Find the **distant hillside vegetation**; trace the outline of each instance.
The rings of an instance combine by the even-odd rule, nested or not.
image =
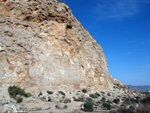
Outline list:
[[[139,91],[144,91],[145,92],[150,91],[150,86],[137,86],[127,85],[128,87],[134,90]]]

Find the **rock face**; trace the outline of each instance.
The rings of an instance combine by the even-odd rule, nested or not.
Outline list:
[[[46,87],[57,90],[61,89],[68,90],[76,90],[85,88],[89,90],[93,90],[95,89],[102,90],[106,90],[111,88],[112,81],[109,75],[107,64],[107,60],[106,60],[101,47],[92,37],[89,33],[81,24],[72,14],[70,9],[65,3],[59,2],[56,0],[0,0],[0,85],[6,85],[15,84],[26,88],[37,87],[42,89]]]

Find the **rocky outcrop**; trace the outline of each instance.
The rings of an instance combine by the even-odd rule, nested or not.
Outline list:
[[[93,38],[89,33],[82,25],[72,14],[70,9],[65,3],[59,2],[56,0],[0,0],[0,85],[6,85],[15,84],[25,88],[30,88],[37,87],[41,89],[43,88],[47,88],[55,90],[63,89],[66,90],[76,90],[85,88],[90,91],[98,89],[99,90],[106,90],[111,88],[113,83],[110,78],[107,65],[107,61],[100,46]]]

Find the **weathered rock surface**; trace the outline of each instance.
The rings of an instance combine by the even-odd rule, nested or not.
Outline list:
[[[101,47],[93,38],[89,33],[81,24],[72,14],[71,11],[67,5],[56,0],[0,0],[0,85],[6,85],[15,84],[25,88],[30,88],[37,87],[42,89],[48,87],[49,89],[60,90],[58,89],[71,90],[76,90],[85,88],[92,91],[96,89],[101,90],[106,90],[111,88],[113,83],[111,82],[113,81],[109,75],[107,64],[107,60],[106,60]]]

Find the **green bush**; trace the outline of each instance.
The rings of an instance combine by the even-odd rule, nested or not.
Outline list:
[[[121,99],[114,99],[114,101],[113,102],[117,104],[119,104],[120,100]]]
[[[25,97],[27,98],[32,96],[32,94],[30,93],[25,93],[24,96]]]
[[[85,100],[93,103],[93,99],[89,98],[88,98]]]
[[[57,109],[59,109],[61,108],[57,105],[55,105],[56,110]]]
[[[8,88],[8,92],[11,98],[15,99],[17,102],[17,103],[21,103],[23,100],[24,99],[20,96],[28,97],[32,96],[31,93],[27,93],[23,90],[25,89],[22,89],[17,86],[13,85],[14,86],[9,86]],[[19,96],[18,97],[18,95],[19,95]]]
[[[107,100],[107,103],[110,103],[108,104],[113,103],[109,100]]]
[[[79,97],[78,99],[75,97],[71,97],[75,100],[74,101],[80,102],[84,102],[84,98]]]
[[[89,112],[93,112],[93,102],[90,98],[90,101],[88,98],[84,104],[84,111]]]
[[[42,101],[46,101],[46,97],[44,95],[41,99]]]
[[[102,91],[100,92],[104,95],[106,93]]]
[[[142,99],[138,96],[134,98],[138,99],[136,100],[138,100]]]
[[[16,103],[20,103],[24,100],[23,99],[22,97],[17,97],[16,101],[18,102]]]
[[[17,86],[13,85],[14,86],[9,86],[8,91],[8,92],[10,96],[10,97],[15,99],[17,95],[24,95],[25,93],[25,91]]]
[[[42,95],[43,95],[41,91],[38,96],[38,97]]]
[[[17,93],[21,96],[24,96],[25,94],[25,93],[24,89],[22,89],[18,87],[19,89],[19,93]]]
[[[82,89],[83,94],[84,93],[87,93],[87,90],[86,89]]]
[[[98,104],[102,104],[102,102],[100,101],[95,102]]]
[[[47,93],[51,95],[52,94],[54,93],[51,91],[47,91]]]
[[[107,93],[107,96],[111,96],[111,94],[109,93]]]
[[[96,99],[94,98],[98,98],[98,95],[94,94],[91,94],[89,95],[90,97]]]
[[[107,103],[103,103],[102,106],[106,108],[108,109],[106,110],[110,110],[112,106],[111,105]]]
[[[58,91],[58,93],[64,96],[65,96],[65,93],[61,91]]]
[[[74,101],[76,101],[76,97],[72,97]]]
[[[98,96],[102,96],[100,94],[96,92],[95,94]]]
[[[102,101],[105,102],[106,100],[106,98],[104,97],[102,97]]]
[[[62,108],[67,109],[68,106],[66,105]]]
[[[9,86],[8,91],[8,92],[10,96],[10,97],[15,98],[16,98],[17,94],[18,96],[19,91],[18,87],[14,85],[13,86]]]

